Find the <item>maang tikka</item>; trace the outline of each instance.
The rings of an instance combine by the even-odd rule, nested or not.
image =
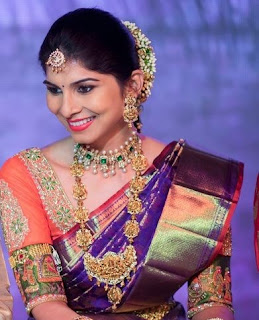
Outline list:
[[[46,65],[50,66],[52,69],[52,71],[57,73],[62,71],[65,67],[66,60],[64,55],[58,48],[50,54],[48,59],[46,63]]]

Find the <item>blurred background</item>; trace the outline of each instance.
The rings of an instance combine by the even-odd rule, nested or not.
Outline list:
[[[45,99],[45,89],[42,84],[44,76],[37,61],[37,54],[42,41],[51,24],[62,14],[80,7],[97,7],[110,11],[121,19],[135,22],[152,41],[157,57],[157,74],[151,98],[145,103],[143,115],[144,133],[166,142],[184,137],[191,145],[222,156],[240,160],[245,163],[245,174],[243,188],[239,204],[233,219],[233,246],[232,273],[235,319],[240,319],[259,320],[259,274],[256,270],[253,243],[253,211],[252,207],[256,176],[259,169],[259,0],[253,0],[95,0],[0,0],[0,33],[1,37],[0,64],[1,75],[0,82],[0,166],[9,157],[24,148],[35,146],[44,146],[66,135],[66,133],[58,122],[47,110]],[[23,320],[27,318],[10,269],[11,289],[14,296],[14,320]],[[186,286],[177,293],[177,298],[186,306]]]

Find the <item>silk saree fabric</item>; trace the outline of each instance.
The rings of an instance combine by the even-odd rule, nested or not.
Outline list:
[[[185,145],[183,149],[175,150],[176,142],[167,145],[145,174],[149,180],[141,195],[143,210],[138,216],[141,231],[134,244],[137,252],[138,262],[135,274],[123,287],[123,299],[112,319],[185,319],[183,308],[172,299],[174,293],[187,281],[207,268],[223,250],[223,243],[230,226],[230,221],[238,200],[242,182],[242,164],[210,155]],[[73,220],[73,208],[49,163],[39,149],[33,148],[24,151],[8,161],[1,171],[2,222],[8,247],[11,254],[28,246],[43,244],[50,244],[58,254],[58,259],[48,260],[47,268],[55,261],[64,285],[64,290],[60,285],[56,298],[61,300],[66,297],[71,308],[82,314],[98,313],[107,318],[111,312],[111,307],[107,299],[104,288],[89,280],[84,270],[83,253],[76,245],[75,234],[78,227]],[[91,219],[86,227],[96,236],[90,252],[97,257],[101,257],[109,251],[122,252],[126,240],[123,234],[123,226],[128,217],[126,205],[128,185],[126,185],[90,215]],[[151,314],[161,314],[156,318],[151,318]],[[52,273],[50,279],[50,284],[56,274]],[[45,302],[36,298],[35,303]],[[52,296],[44,295],[54,299],[55,292]],[[11,226],[15,226],[16,233]]]

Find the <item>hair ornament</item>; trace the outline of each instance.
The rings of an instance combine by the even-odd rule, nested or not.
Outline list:
[[[136,49],[138,54],[140,67],[144,74],[144,81],[143,86],[140,97],[138,99],[138,104],[144,103],[151,94],[151,89],[153,85],[154,77],[156,70],[156,59],[154,51],[152,45],[151,47],[151,42],[142,32],[136,25],[137,24],[127,21],[122,21],[124,25],[128,28],[134,38],[135,42]]]
[[[50,54],[48,59],[46,63],[46,65],[50,66],[52,67],[52,71],[57,73],[62,71],[65,67],[66,60],[64,55],[58,48]]]

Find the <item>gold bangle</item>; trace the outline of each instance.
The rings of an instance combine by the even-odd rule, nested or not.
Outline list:
[[[222,318],[217,318],[219,317],[215,318],[210,318],[206,320],[225,320]]]
[[[85,316],[78,316],[72,319],[73,320],[92,320],[92,319]]]

